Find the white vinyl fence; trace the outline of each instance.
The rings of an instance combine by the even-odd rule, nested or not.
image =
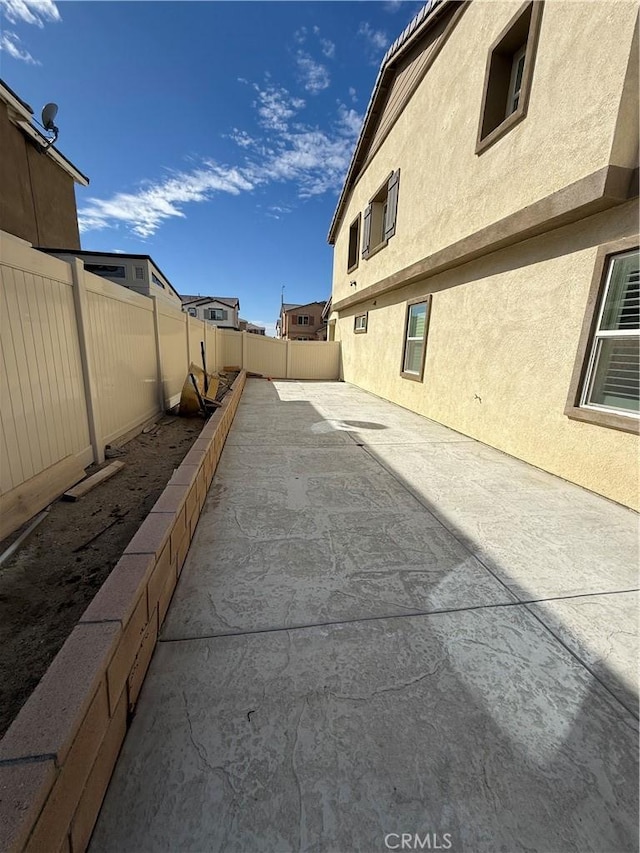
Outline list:
[[[177,404],[190,361],[201,366],[201,341],[205,344],[208,371],[214,372],[230,366],[274,378],[337,380],[339,372],[339,342],[290,342],[216,328],[154,298],[146,297],[85,271],[79,259],[69,263],[33,249],[28,243],[0,231],[0,495],[4,495],[72,454],[84,465],[104,460],[104,446],[133,431],[157,414]]]

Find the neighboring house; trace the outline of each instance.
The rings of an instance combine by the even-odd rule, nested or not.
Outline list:
[[[265,327],[260,326],[252,323],[241,318],[239,318],[239,327],[240,331],[245,331],[251,334],[263,335],[263,337],[266,333]]]
[[[280,315],[276,323],[276,336],[284,339],[301,341],[318,340],[318,333],[326,324],[321,317],[326,302],[311,302],[303,305],[282,304]]]
[[[182,297],[182,309],[192,316],[210,323],[220,328],[240,330],[240,320],[239,315],[240,303],[238,299],[234,297],[202,296],[187,295]]]
[[[155,296],[179,308],[181,304],[181,297],[149,255],[130,255],[80,250],[76,251],[69,249],[43,248],[40,250],[67,261],[75,257],[81,259],[87,271],[146,296]]]
[[[31,243],[37,248],[44,245],[62,245],[79,249],[80,244],[74,183],[87,187],[89,180],[53,146],[48,147],[48,138],[32,123],[33,109],[18,97],[4,82],[0,81],[0,229]]]
[[[341,343],[344,379],[548,471],[627,505],[638,505],[638,245],[638,8],[636,2],[455,2],[431,0],[392,46],[383,60],[330,229],[329,241],[335,248],[330,328]]]

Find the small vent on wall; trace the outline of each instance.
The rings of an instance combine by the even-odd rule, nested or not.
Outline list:
[[[144,278],[144,269],[141,267],[135,267],[135,276],[136,280],[143,280]]]

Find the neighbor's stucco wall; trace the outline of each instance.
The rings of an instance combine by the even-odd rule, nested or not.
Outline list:
[[[344,379],[571,481],[627,505],[638,507],[638,437],[629,433],[567,419],[564,412],[598,246],[638,232],[637,202],[630,203],[475,261],[341,313],[336,326],[336,339],[342,341],[342,370]],[[403,347],[406,301],[432,292],[433,296],[423,383],[402,379],[399,374]],[[368,333],[357,335],[353,333],[353,316],[368,309]]]
[[[30,242],[35,246],[62,246],[79,249],[80,245],[74,184],[73,179],[45,153],[39,152],[9,119],[5,103],[0,105],[0,229]]]
[[[516,212],[609,164],[616,131],[624,129],[616,144],[616,165],[635,165],[626,161],[637,151],[638,129],[630,112],[621,125],[618,116],[625,79],[629,93],[633,87],[628,74],[638,4],[624,0],[595,0],[587,3],[547,0],[544,7],[527,117],[479,156],[475,151],[487,56],[491,45],[522,4],[518,2],[471,2],[388,136],[354,188],[340,224],[334,252],[333,304],[355,292],[348,282],[356,279],[358,291],[490,224]],[[396,234],[384,248],[347,275],[349,225],[391,172],[401,168]]]

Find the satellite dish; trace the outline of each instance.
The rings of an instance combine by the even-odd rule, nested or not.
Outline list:
[[[45,129],[49,131],[57,131],[54,121],[58,111],[58,105],[54,103],[48,103],[43,108],[41,117],[42,119],[42,124]]]

